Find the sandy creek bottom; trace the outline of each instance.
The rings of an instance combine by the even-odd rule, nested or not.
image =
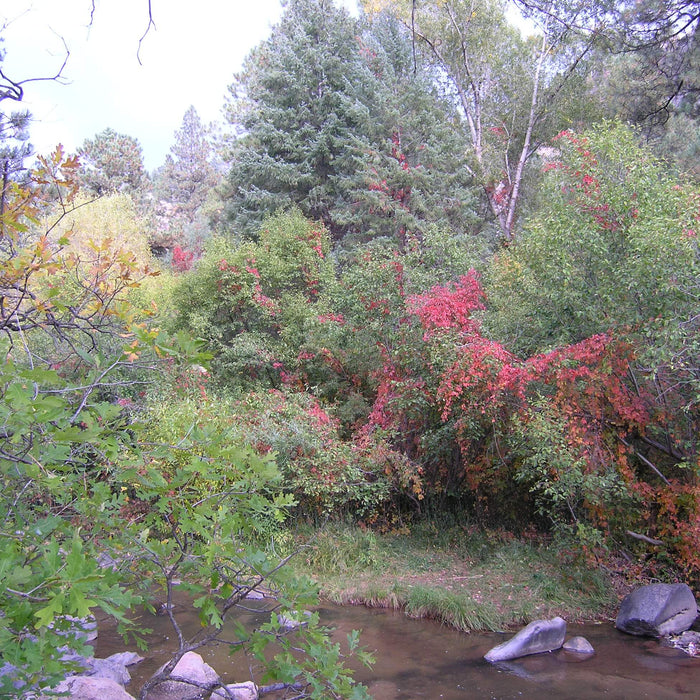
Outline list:
[[[340,642],[353,629],[361,630],[361,643],[376,654],[376,662],[372,669],[358,668],[355,677],[366,685],[376,700],[394,700],[491,698],[495,699],[586,698],[635,699],[700,698],[700,658],[689,657],[680,651],[662,646],[655,640],[632,637],[616,631],[612,624],[570,625],[566,636],[584,635],[592,644],[597,653],[582,659],[562,651],[536,655],[500,665],[490,665],[481,658],[491,648],[512,635],[489,633],[460,633],[429,620],[410,619],[398,612],[360,607],[325,607],[320,608],[322,624],[335,629],[334,635]],[[133,678],[126,690],[137,698],[141,686],[168,657],[169,651],[174,648],[174,637],[166,616],[149,616],[141,622],[154,630],[148,637],[149,647],[146,660],[130,669]],[[255,679],[251,673],[251,660],[240,654],[230,656],[227,647],[221,646],[199,651],[207,662],[230,683]],[[96,647],[96,656],[103,657],[126,648],[109,627],[101,630]],[[177,616],[186,631],[192,634],[200,627],[195,612],[181,604]]]

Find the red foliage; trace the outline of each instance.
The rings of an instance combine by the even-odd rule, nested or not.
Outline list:
[[[478,324],[472,317],[473,312],[484,308],[483,300],[484,296],[475,270],[470,270],[468,274],[461,277],[456,283],[446,286],[435,285],[428,293],[408,297],[407,304],[409,312],[417,315],[428,334],[439,329],[455,329],[461,332],[474,332],[478,330]]]
[[[172,254],[172,265],[175,270],[180,273],[189,271],[192,267],[194,259],[194,252],[185,250],[185,249],[178,245],[174,247]]]
[[[420,457],[421,441],[427,426],[426,407],[434,409],[444,423],[452,420],[462,455],[463,482],[480,498],[492,498],[495,489],[512,482],[513,446],[503,438],[511,432],[514,419],[526,430],[535,407],[543,402],[558,417],[568,448],[584,466],[585,473],[601,475],[615,470],[642,501],[648,531],[668,541],[680,562],[690,570],[700,568],[700,490],[695,478],[661,481],[634,458],[631,443],[647,437],[651,425],[669,420],[642,382],[630,382],[636,351],[630,343],[605,333],[525,359],[518,358],[500,344],[484,336],[474,313],[484,308],[484,294],[473,270],[451,285],[437,285],[425,293],[406,297],[407,310],[419,319],[423,330],[422,345],[414,337],[412,352],[385,352],[385,363],[378,382],[376,399],[364,435],[374,427],[395,433],[406,455]],[[611,515],[603,506],[586,504],[592,524],[607,529]],[[437,465],[433,474],[426,475],[426,487],[440,490],[446,467]],[[443,366],[435,358],[450,358]],[[666,405],[672,404],[672,393],[667,394]],[[583,177],[583,186],[595,186]],[[628,515],[639,518],[640,512]]]

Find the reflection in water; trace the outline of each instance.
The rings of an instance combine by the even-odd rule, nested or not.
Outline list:
[[[375,700],[417,700],[422,699],[464,700],[468,698],[521,699],[560,698],[607,699],[651,698],[657,700],[700,697],[700,659],[689,657],[679,650],[661,647],[657,641],[623,635],[609,625],[570,626],[568,636],[583,635],[593,644],[596,654],[583,657],[562,651],[536,655],[492,666],[483,660],[483,655],[492,647],[506,639],[508,635],[457,632],[430,621],[409,619],[399,613],[378,609],[338,607],[324,607],[320,613],[323,623],[336,629],[335,636],[340,639],[353,629],[361,629],[361,643],[376,654],[376,665],[371,669],[359,668],[355,677],[367,685]],[[166,617],[154,617],[146,623],[153,628],[148,660],[132,669],[133,682],[127,690],[136,696],[141,685],[165,660],[172,645]],[[229,656],[226,646],[202,652],[206,661],[230,682],[249,680],[253,673],[245,656]],[[99,638],[96,654],[103,657],[122,649],[122,645],[105,633]],[[180,617],[193,632],[198,626],[196,615],[184,609]]]

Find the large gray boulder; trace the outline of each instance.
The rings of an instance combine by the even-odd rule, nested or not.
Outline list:
[[[499,662],[539,653],[551,651],[561,648],[564,642],[566,634],[566,623],[560,616],[549,620],[537,620],[530,623],[509,640],[491,649],[484,657],[489,662]]]
[[[658,637],[682,633],[691,627],[698,614],[697,604],[692,591],[686,584],[654,584],[638,588],[623,599],[615,624],[618,629],[631,635]]]

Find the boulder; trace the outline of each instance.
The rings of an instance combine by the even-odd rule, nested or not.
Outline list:
[[[213,668],[204,662],[201,656],[194,652],[187,652],[182,657],[171,672],[171,676],[183,679],[182,681],[172,680],[166,680],[159,683],[147,692],[146,700],[196,700],[207,695],[206,690],[220,684],[219,676]]]
[[[225,686],[230,694],[229,696],[221,690],[215,691],[211,696],[211,700],[230,700],[231,696],[235,700],[258,700],[259,696],[258,689],[254,682],[249,681],[247,682],[233,684],[229,684]]]
[[[489,662],[499,662],[539,653],[556,650],[562,647],[566,633],[566,623],[560,616],[549,620],[537,620],[530,623],[509,640],[491,649],[484,657]]]
[[[567,652],[581,654],[594,654],[594,648],[586,638],[582,636],[577,636],[572,638],[571,638],[564,643],[562,648]]]
[[[126,652],[114,653],[105,659],[115,664],[120,664],[124,666],[129,666],[137,664],[143,661],[145,658],[134,652],[130,652]]]
[[[679,634],[689,629],[695,620],[698,613],[696,601],[691,589],[685,584],[654,584],[638,588],[624,598],[621,604],[615,624],[617,629],[632,635],[658,637]]]
[[[84,675],[96,678],[110,679],[123,687],[129,683],[131,679],[130,674],[126,667],[123,663],[116,662],[110,659],[102,659],[94,658],[89,660],[89,668],[85,671]]]
[[[133,696],[127,693],[122,686],[110,679],[82,676],[75,676],[67,678],[54,688],[52,693],[65,693],[64,697],[74,700],[134,700]],[[53,694],[49,696],[42,695],[39,700],[48,700],[57,696]]]

